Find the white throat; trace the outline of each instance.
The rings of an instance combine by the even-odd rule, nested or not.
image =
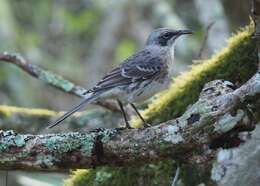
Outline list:
[[[173,44],[170,48],[169,56],[170,54],[169,59],[170,59],[168,63],[169,71],[169,75],[172,76],[174,71],[174,64],[175,50],[175,44]]]

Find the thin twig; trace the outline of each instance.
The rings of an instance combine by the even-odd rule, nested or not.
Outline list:
[[[206,30],[202,43],[198,54],[197,59],[201,59],[202,57],[203,52],[206,46],[207,38],[208,40],[209,33],[212,27],[215,23],[215,21],[212,21],[211,24],[210,22],[206,28]]]
[[[171,186],[176,186],[178,179],[180,171],[180,167],[178,165],[176,172],[172,183]]]
[[[12,54],[5,52],[2,54],[0,54],[0,61],[9,63],[13,64],[17,66],[26,72],[30,75],[46,83],[51,86],[56,88],[62,91],[82,98],[84,97],[83,93],[86,92],[86,89],[80,86],[75,84],[70,81],[65,79],[61,76],[49,71],[31,63],[20,55],[18,54]],[[119,109],[114,102],[110,101],[106,101],[102,102],[96,102],[95,104],[106,108],[110,110],[118,112],[120,111]]]
[[[8,186],[8,171],[6,171],[6,186]]]

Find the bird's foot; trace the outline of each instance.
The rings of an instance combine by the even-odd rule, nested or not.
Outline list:
[[[151,127],[152,125],[148,123],[144,122],[143,124],[143,128]]]
[[[122,127],[115,128],[120,131],[122,130],[131,129],[135,129],[132,127],[120,126]]]
[[[125,129],[132,129],[134,128],[130,126],[129,122],[126,122],[125,127]]]
[[[102,128],[98,128],[90,129],[89,132],[102,132],[107,129],[100,127]]]
[[[134,128],[130,126],[130,125],[129,122],[125,123],[124,127],[123,125],[121,125],[116,129],[121,130],[130,129],[134,129]]]

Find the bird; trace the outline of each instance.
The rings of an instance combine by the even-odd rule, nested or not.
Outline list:
[[[194,33],[190,30],[186,29],[177,30],[168,28],[157,28],[150,33],[143,48],[123,61],[122,63],[115,67],[108,73],[92,88],[83,93],[84,97],[82,101],[77,105],[53,122],[49,124],[47,128],[51,128],[58,125],[64,120],[88,104],[95,101],[101,101],[105,99],[115,99],[117,102],[123,115],[125,122],[125,128],[131,129],[124,107],[125,104],[130,104],[141,120],[142,120],[144,128],[150,126],[141,115],[135,105],[137,103],[143,102],[157,93],[168,88],[169,84],[171,83],[174,67],[174,59],[176,40],[180,36]]]

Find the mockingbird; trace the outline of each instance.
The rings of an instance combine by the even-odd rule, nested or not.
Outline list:
[[[176,30],[165,28],[160,28],[151,32],[143,49],[128,58],[121,64],[113,69],[100,80],[95,86],[84,93],[85,97],[83,101],[80,104],[73,108],[48,126],[49,129],[57,125],[74,113],[79,110],[86,104],[90,103],[97,100],[108,99],[116,99],[123,114],[126,125],[127,128],[131,128],[128,121],[123,105],[129,103],[133,108],[143,122],[145,127],[149,126],[138,111],[134,104],[134,103],[143,101],[160,91],[167,88],[171,81],[174,67],[174,52],[175,42],[178,37],[185,34],[192,34],[192,31],[188,30]]]

